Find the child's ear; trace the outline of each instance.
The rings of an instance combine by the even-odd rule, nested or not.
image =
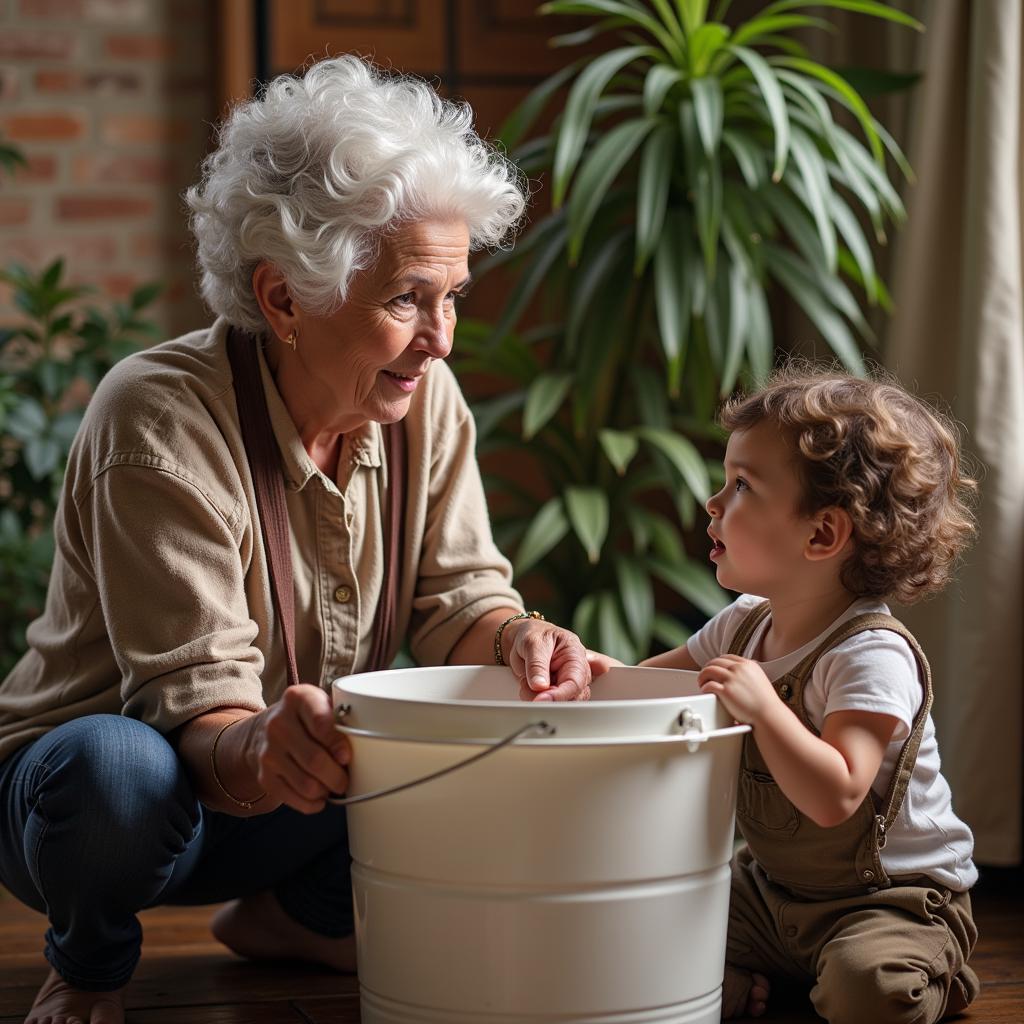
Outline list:
[[[852,520],[844,509],[836,507],[828,507],[817,512],[812,518],[814,531],[805,548],[805,553],[809,560],[823,560],[837,556],[844,550],[853,533]]]

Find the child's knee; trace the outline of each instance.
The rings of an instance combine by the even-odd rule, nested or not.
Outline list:
[[[811,999],[818,1014],[831,1024],[931,1024],[940,1019],[946,1000],[946,981],[943,977],[933,978],[925,971],[911,964],[870,963],[857,958],[832,958],[822,965]]]

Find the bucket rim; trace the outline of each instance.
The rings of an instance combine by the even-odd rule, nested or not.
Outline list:
[[[734,736],[738,737],[751,731],[751,725],[737,724],[700,734],[688,733],[619,736],[549,737],[522,738],[515,741],[514,748],[589,747],[607,747],[646,746],[652,743],[685,744],[692,750],[694,744],[703,745],[710,740]],[[495,744],[496,737],[485,738],[410,736],[365,729],[339,724],[335,727],[342,733],[361,738],[395,742],[455,746],[467,746],[486,747]]]

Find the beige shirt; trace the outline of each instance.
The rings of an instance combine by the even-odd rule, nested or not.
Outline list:
[[[44,614],[27,630],[31,648],[0,686],[0,759],[59,724],[85,714],[120,713],[140,719],[165,733],[207,710],[229,705],[257,711],[277,700],[287,683],[281,626],[275,614],[249,468],[239,429],[226,343],[227,323],[213,325],[121,361],[100,384],[73,447],[55,523],[57,550]],[[422,664],[443,664],[466,630],[483,614],[501,608],[522,609],[509,564],[493,544],[475,452],[474,421],[449,367],[435,362],[415,392],[405,422],[408,457],[404,548],[400,567],[396,638],[408,637],[413,657]],[[297,661],[301,680],[328,687],[332,679],[366,668],[372,625],[382,586],[384,491],[387,469],[380,426],[373,422],[346,436],[334,480],[319,471],[303,447],[261,354],[260,363],[273,428],[283,456],[294,571]]]

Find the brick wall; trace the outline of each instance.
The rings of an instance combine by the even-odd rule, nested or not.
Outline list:
[[[14,260],[38,268],[58,256],[65,257],[71,279],[120,299],[143,281],[160,280],[167,286],[152,312],[169,337],[202,325],[210,320],[196,292],[192,254],[180,195],[197,177],[199,163],[208,149],[211,120],[215,117],[211,4],[203,0],[0,0],[0,134],[23,150],[29,165],[0,180],[0,266]],[[0,317],[10,308],[8,293],[0,293]]]

